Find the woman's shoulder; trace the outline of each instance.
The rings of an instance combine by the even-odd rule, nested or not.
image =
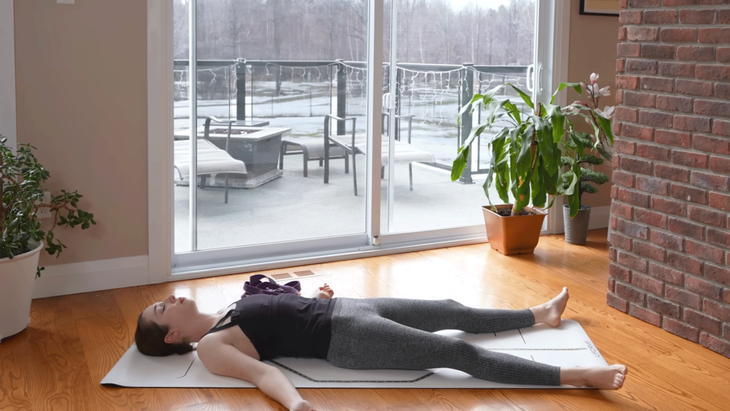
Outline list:
[[[197,350],[199,351],[204,348],[213,345],[227,344],[226,331],[229,329],[224,329],[216,332],[213,332],[206,334],[199,340]]]
[[[232,346],[243,353],[256,359],[261,358],[251,341],[239,326],[232,326],[215,332],[204,335],[199,341],[197,349],[198,353],[213,352],[220,352],[221,347],[228,346]]]
[[[209,333],[203,336],[199,341],[196,349],[199,353],[209,351],[219,351],[220,347],[227,345],[235,345],[234,342],[233,334],[238,327],[233,327],[225,329],[213,333]]]

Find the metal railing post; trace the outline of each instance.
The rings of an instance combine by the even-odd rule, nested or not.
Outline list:
[[[275,77],[276,85],[275,83],[276,95],[277,97],[281,95],[282,80],[281,79],[281,71],[282,67],[280,66],[275,66],[276,73]]]
[[[461,72],[462,77],[459,110],[471,101],[473,90],[473,63],[464,63]],[[472,119],[469,112],[466,112],[461,115],[461,127],[459,130],[459,147],[463,144],[470,135],[472,128]],[[459,181],[465,184],[470,184],[474,183],[472,176],[472,160],[474,156],[473,144],[479,145],[479,141],[477,140],[472,144],[466,166]]]
[[[236,99],[237,100],[236,115],[237,120],[246,120],[246,65],[244,61],[239,60],[236,64],[236,84],[237,88]]]
[[[337,115],[339,118],[343,118],[347,117],[346,102],[346,84],[347,78],[344,65],[341,60],[337,60]],[[346,130],[346,126],[345,122],[337,122],[337,134],[340,135],[345,134]]]

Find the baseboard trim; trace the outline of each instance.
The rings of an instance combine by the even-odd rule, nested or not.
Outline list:
[[[609,226],[610,212],[610,206],[603,206],[599,207],[591,207],[591,213],[589,223],[589,230],[595,229],[606,228]]]
[[[149,263],[147,255],[130,257],[48,266],[42,272],[42,276],[36,279],[33,298],[40,298],[111,289],[149,284]]]

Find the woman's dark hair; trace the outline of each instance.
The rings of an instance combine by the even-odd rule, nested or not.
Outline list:
[[[162,326],[152,321],[145,320],[141,313],[138,319],[137,328],[135,334],[135,341],[138,349],[142,354],[150,356],[167,356],[173,354],[184,354],[192,351],[193,347],[191,343],[166,343],[164,339],[170,329],[166,326]]]

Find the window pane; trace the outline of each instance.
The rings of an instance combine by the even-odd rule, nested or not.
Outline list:
[[[396,65],[397,70],[388,77],[387,91],[394,96],[394,106],[387,115],[396,118],[392,133],[386,133],[393,143],[394,169],[384,171],[382,217],[384,232],[407,232],[449,228],[483,224],[483,218],[480,206],[489,204],[482,188],[491,159],[487,154],[489,140],[500,128],[485,132],[471,147],[472,164],[458,184],[450,180],[451,167],[461,142],[468,136],[470,123],[480,124],[481,111],[462,117],[463,128],[458,125],[458,112],[464,104],[475,94],[509,82],[529,93],[528,68],[534,61],[535,0],[438,1],[398,1],[386,3],[386,15],[391,16],[391,5],[396,6],[395,31],[391,32],[390,18],[385,22],[390,41],[388,45],[397,49],[397,62],[388,55],[387,61]],[[524,110],[524,104],[516,93],[506,90],[498,98],[510,99]],[[489,191],[493,204],[502,203],[494,189]],[[391,196],[392,203],[388,211],[387,193]]]
[[[332,148],[325,185],[324,148],[325,115],[355,118],[354,127],[359,137],[366,130],[366,1],[333,0],[313,1],[276,0],[197,0],[197,111],[194,115],[198,129],[197,249],[202,250],[238,246],[302,240],[365,232],[364,155],[358,155],[354,166],[350,157],[346,163],[343,149]],[[190,120],[187,1],[177,0],[175,4],[175,144],[181,151],[189,146]],[[176,172],[175,199],[175,251],[190,251],[189,177]],[[331,129],[342,132],[352,130],[353,121],[339,126],[334,120]],[[213,116],[206,138],[205,121]],[[228,118],[234,121],[228,138]],[[354,194],[354,181],[358,183],[358,196]],[[226,183],[228,194],[227,204],[225,199]]]

